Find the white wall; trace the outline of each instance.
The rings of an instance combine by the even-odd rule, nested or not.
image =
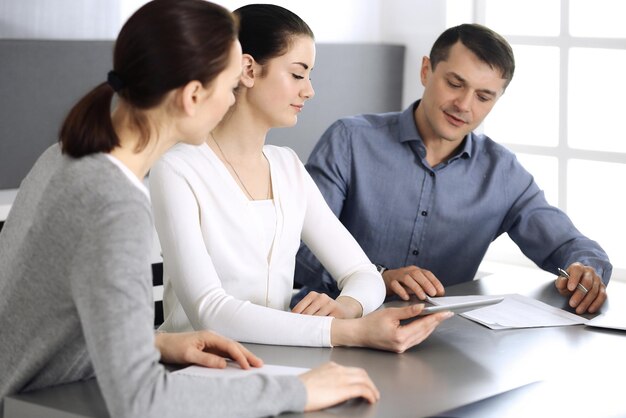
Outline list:
[[[442,0],[317,0],[313,1],[299,0],[267,1],[288,8],[304,19],[313,30],[318,42],[375,42],[404,44],[407,48],[405,63],[403,105],[406,106],[422,95],[422,89],[419,77],[419,68],[422,56],[427,55],[434,40],[446,28],[446,1]],[[253,3],[253,1],[231,0],[216,0],[216,2],[232,10],[245,4]]]
[[[422,56],[428,54],[430,46],[438,34],[444,30],[446,25],[446,1],[440,0],[284,0],[268,2],[288,8],[298,14],[311,26],[318,42],[376,42],[405,44],[407,48],[405,67],[403,102],[405,106],[420,96],[422,91],[418,71]],[[0,0],[0,38],[100,39],[114,39],[125,20],[148,0]],[[214,0],[230,10],[255,1],[231,0]]]
[[[381,42],[405,44],[406,48],[403,95],[404,107],[408,105],[421,96],[423,90],[419,76],[419,70],[421,65],[422,57],[429,54],[431,46],[440,33],[446,29],[446,1],[440,0],[380,0],[385,5],[381,9]]]
[[[0,0],[0,38],[34,38],[75,39],[79,38],[88,39],[111,39],[115,37],[120,28],[121,4],[119,0],[104,1],[100,0]]]

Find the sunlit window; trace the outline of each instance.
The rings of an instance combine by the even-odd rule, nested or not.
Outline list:
[[[626,232],[626,222],[623,217],[626,212],[626,201],[623,195],[624,184],[626,180],[626,164],[612,163],[574,159],[567,164],[568,191],[568,212],[577,227],[585,234],[599,243],[609,255],[615,267],[624,268],[624,232]]]
[[[622,82],[626,71],[626,49],[580,48],[571,48],[570,53],[569,67],[568,122],[568,143],[570,147],[592,150],[626,153],[626,134],[619,127],[625,116],[623,99],[626,95],[626,83]]]
[[[607,252],[614,266],[613,279],[626,280],[626,253],[623,242],[626,231],[626,203],[622,196],[626,177],[626,134],[620,123],[624,120],[622,98],[626,96],[626,84],[621,82],[626,69],[626,0],[475,0],[470,11],[465,8],[462,13],[502,34],[512,45],[516,58],[516,72],[513,81],[481,128],[491,138],[514,151],[525,168],[531,172],[550,203],[566,211],[580,231],[598,242]],[[487,255],[487,260],[526,265],[530,264],[508,237],[495,240]],[[448,23],[460,19],[459,10],[449,11],[459,0],[448,0]]]
[[[557,146],[559,139],[559,82],[560,78],[559,65],[559,49],[554,47],[515,45],[514,50],[516,61],[516,68],[513,80],[484,123],[486,133],[496,141],[517,144],[549,146]]]
[[[485,21],[480,23],[484,24],[504,35],[558,36],[560,28],[560,0],[487,0],[483,2]]]
[[[516,155],[521,164],[532,174],[539,187],[543,190],[547,200],[551,204],[557,207],[559,202],[558,181],[558,158],[541,155],[526,154],[519,152]]]
[[[623,0],[569,0],[570,24],[570,32],[572,36],[580,37],[599,38],[626,38],[626,26],[623,21],[626,16],[626,2]]]

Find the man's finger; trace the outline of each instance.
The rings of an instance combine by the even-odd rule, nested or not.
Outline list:
[[[443,295],[445,291],[443,284],[441,283],[433,273],[425,269],[424,273],[425,277],[429,280],[430,284],[432,285],[435,292],[434,294],[429,294],[430,296]]]
[[[390,286],[394,293],[395,293],[399,296],[404,300],[408,300],[409,299],[409,295],[403,286],[396,280],[394,280],[391,284],[391,286]]]
[[[425,299],[426,295],[420,284],[418,280],[415,276],[419,275],[419,272],[416,271],[406,275],[403,280],[404,286],[410,288],[413,293],[421,300]]]
[[[604,284],[600,284],[598,294],[594,301],[591,304],[588,309],[588,313],[593,313],[597,312],[604,303],[607,297],[606,294],[606,288]]]

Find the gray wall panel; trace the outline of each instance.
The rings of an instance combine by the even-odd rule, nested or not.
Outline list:
[[[60,124],[73,104],[93,87],[105,79],[112,62],[112,41],[0,40],[0,189],[17,188],[22,179],[45,148],[57,140]]]
[[[105,80],[112,63],[112,41],[0,40],[0,189],[16,188],[44,149],[56,141],[60,124],[74,102],[94,86]],[[337,118],[353,114],[400,110],[402,101],[402,87],[405,47],[397,45],[365,44],[322,44],[317,44],[317,60],[312,76],[316,96],[307,103],[296,127],[275,129],[270,132],[267,142],[292,147],[304,161],[325,129]]]
[[[363,44],[318,44],[315,67],[311,76],[316,96],[305,103],[304,111],[300,115],[296,127],[275,129],[268,134],[268,143],[287,146],[295,150],[303,161],[307,159],[313,147],[321,135],[330,124],[340,117],[363,113],[374,113],[400,110],[402,106],[403,74],[405,47],[398,45]]]

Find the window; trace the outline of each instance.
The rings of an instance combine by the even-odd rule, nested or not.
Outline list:
[[[622,242],[626,232],[624,188],[626,181],[626,132],[619,123],[624,119],[621,98],[626,97],[626,84],[619,81],[626,70],[626,27],[622,19],[626,14],[626,2],[619,0],[478,0],[471,2],[448,0],[448,25],[471,21],[487,25],[507,38],[513,47],[516,58],[516,74],[511,84],[481,128],[495,140],[517,153],[520,161],[534,176],[550,203],[566,211],[581,232],[600,243],[607,252],[614,266],[613,279],[626,280],[626,253]],[[500,237],[490,248],[486,259],[524,265],[530,263],[507,237]]]

